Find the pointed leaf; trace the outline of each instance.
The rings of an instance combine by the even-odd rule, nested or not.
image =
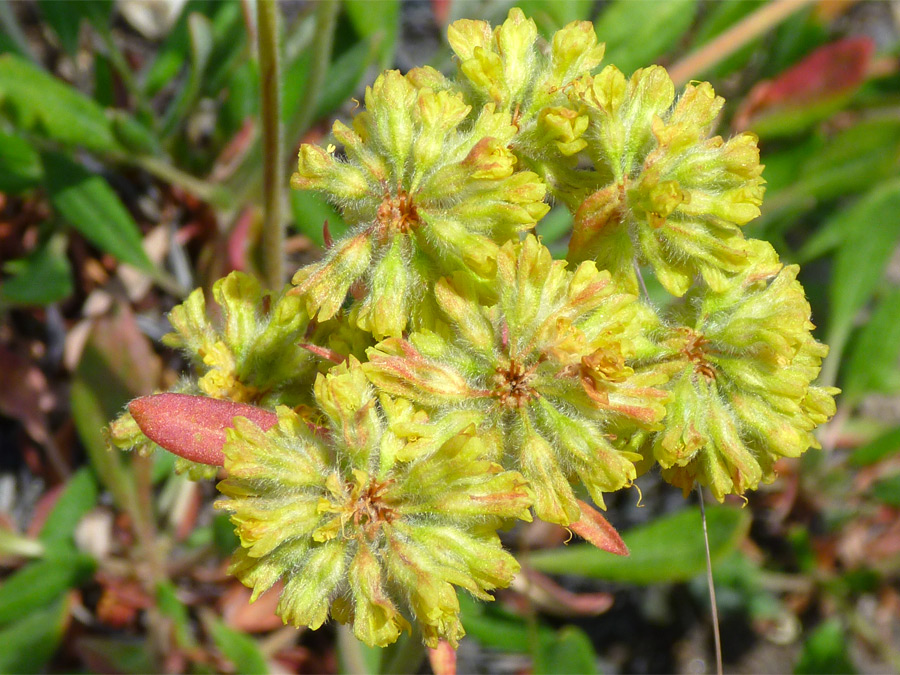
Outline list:
[[[699,508],[690,508],[673,515],[664,517],[629,531],[622,536],[630,551],[629,558],[613,556],[599,550],[590,544],[574,544],[566,548],[535,552],[529,555],[529,564],[536,569],[547,573],[570,574],[636,584],[649,584],[670,581],[686,581],[705,571],[706,561]],[[711,555],[714,562],[732,550],[745,535],[750,523],[750,513],[738,509],[720,507],[706,509]]]
[[[137,398],[129,404],[129,410],[144,434],[165,449],[190,461],[219,466],[225,464],[222,449],[226,439],[226,428],[233,428],[233,417],[246,417],[265,431],[275,425],[277,421],[275,413],[254,406],[206,397],[171,393],[167,393]]]
[[[52,658],[62,639],[69,617],[70,601],[64,597],[45,609],[23,614],[19,620],[0,631],[0,673],[34,673],[41,672],[45,664]]]
[[[583,501],[578,500],[578,505],[582,515],[578,521],[568,526],[571,530],[601,550],[622,556],[630,555],[628,549],[616,529],[605,519],[601,513]]]
[[[46,305],[63,300],[73,292],[73,285],[71,268],[66,254],[67,238],[65,234],[57,232],[24,258],[7,262],[3,267],[3,272],[14,275],[0,282],[0,300],[21,305]]]

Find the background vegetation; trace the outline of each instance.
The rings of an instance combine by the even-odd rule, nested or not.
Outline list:
[[[346,118],[380,68],[451,65],[444,27],[461,16],[500,22],[512,3],[498,0],[409,2],[357,0],[281,3],[281,115],[287,148],[280,162],[263,150],[256,15],[250,2],[39,1],[0,4],[0,664],[0,672],[62,671],[131,672],[385,671],[403,664],[402,654],[370,652],[332,628],[313,633],[281,627],[271,594],[248,606],[249,591],[224,572],[236,541],[226,517],[213,512],[214,487],[172,474],[170,456],[133,457],[107,451],[102,430],[130,398],[172,385],[183,364],[159,344],[168,310],[194,286],[207,286],[234,268],[260,273],[263,202],[285,198],[290,267],[315,259],[321,253],[324,220],[336,235],[344,226],[331,207],[309,193],[264,194],[265,169],[286,184],[298,142],[324,136],[334,117]],[[780,479],[742,503],[707,509],[726,667],[742,672],[879,672],[900,670],[900,205],[900,15],[895,4],[826,0],[519,1],[547,35],[573,19],[593,19],[611,62],[626,72],[654,62],[669,66],[676,82],[707,78],[728,101],[720,132],[749,129],[759,134],[768,185],[761,218],[747,226],[748,234],[772,240],[785,262],[800,262],[819,337],[833,348],[819,382],[842,387],[836,419],[822,431],[823,449],[782,465]],[[623,560],[575,543],[562,549],[566,531],[540,523],[511,532],[508,542],[528,571],[490,607],[465,600],[460,672],[700,672],[714,668],[701,529],[698,509],[651,474],[639,479],[640,490],[614,496],[607,516],[629,543],[632,557]],[[557,207],[537,227],[544,240],[562,256],[572,221]]]

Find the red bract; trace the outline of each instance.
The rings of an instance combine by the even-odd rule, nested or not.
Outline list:
[[[224,460],[222,449],[226,439],[226,429],[232,428],[234,417],[246,417],[266,432],[278,422],[275,413],[250,405],[200,396],[172,393],[164,393],[135,399],[129,405],[129,411],[144,434],[165,449],[187,460],[210,465],[223,466]]]

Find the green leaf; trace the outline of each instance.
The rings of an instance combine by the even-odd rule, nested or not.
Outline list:
[[[22,615],[21,619],[0,631],[0,673],[39,673],[56,652],[64,634],[69,613],[69,602],[64,598],[60,598],[48,608]]]
[[[13,54],[0,55],[0,108],[10,115],[16,126],[70,146],[81,146],[91,150],[106,152],[120,149],[114,137],[110,123],[101,107],[69,85]]]
[[[869,443],[855,450],[849,458],[849,462],[851,466],[860,467],[873,465],[887,458],[900,452],[900,427],[896,427],[880,436]]]
[[[154,662],[144,640],[132,640],[127,642],[111,638],[95,637],[81,637],[74,642],[76,651],[89,668],[88,672],[113,673],[118,673],[138,675],[149,673],[161,672],[161,668]]]
[[[318,194],[308,191],[292,190],[290,194],[290,202],[296,228],[320,246],[324,246],[323,225],[327,221],[331,235],[336,239],[344,234],[349,228],[337,210]]]
[[[524,12],[526,16],[534,19],[542,35],[546,38],[551,38],[553,33],[571,22],[589,19],[594,3],[590,0],[521,0],[515,4]]]
[[[460,615],[468,637],[475,639],[484,647],[501,650],[506,652],[531,653],[535,647],[533,630],[524,619],[494,604],[478,602],[465,593],[459,593]],[[556,638],[555,631],[539,623],[537,630],[538,638],[541,644],[552,643]]]
[[[563,548],[536,552],[528,555],[527,564],[546,573],[569,574],[633,584],[645,584],[686,581],[707,570],[700,512],[698,508],[693,507],[635,528],[623,534],[623,538],[630,551],[629,557],[616,556],[599,550],[588,544],[576,544]],[[714,562],[727,554],[744,538],[750,523],[751,513],[742,510],[726,507],[707,508],[707,521],[711,556]]]
[[[338,56],[329,66],[326,78],[321,88],[316,117],[321,118],[331,113],[345,102],[356,91],[368,68],[372,63],[376,55],[374,48],[375,42],[371,39],[358,42]]]
[[[92,557],[77,552],[73,547],[57,550],[55,555],[32,563],[20,569],[7,578],[0,587],[0,625],[6,624],[46,606],[70,588],[76,587],[88,579],[96,566]]]
[[[794,672],[799,675],[808,675],[842,674],[855,673],[856,669],[850,660],[846,638],[847,633],[838,619],[830,619],[818,626],[809,637],[804,645]]]
[[[196,101],[199,95],[203,79],[214,44],[212,30],[212,25],[209,18],[199,12],[191,12],[188,16],[188,30],[190,50],[190,69],[186,83],[169,106],[164,117],[162,125],[162,136],[167,136],[175,130]]]
[[[18,136],[4,134],[0,131],[0,192],[9,193],[18,193],[37,186],[43,177],[43,170],[39,155],[25,139]]]
[[[140,230],[128,211],[103,177],[89,171],[63,154],[52,153],[44,156],[48,195],[52,203],[62,218],[98,248],[111,254],[119,260],[152,274],[156,271],[144,252]]]
[[[222,653],[233,665],[236,673],[244,674],[269,673],[269,668],[257,642],[249,636],[237,630],[231,628],[217,618],[211,617],[206,626],[215,644]]]
[[[627,76],[637,69],[654,63],[677,43],[690,27],[697,9],[697,0],[648,0],[641,2],[631,2],[627,0],[612,0],[594,23],[599,40],[607,45],[604,62],[614,64]]]
[[[187,63],[190,44],[187,21],[188,14],[201,6],[209,4],[196,1],[185,3],[177,20],[161,46],[156,52],[156,57],[147,70],[143,78],[143,89],[146,96],[151,97],[175,80],[182,67]]]
[[[870,492],[872,497],[880,502],[896,508],[900,508],[900,475],[895,475],[877,481],[872,486]]]
[[[67,239],[64,233],[56,233],[24,258],[10,261],[4,265],[3,270],[13,276],[0,283],[0,300],[21,305],[47,305],[64,299],[72,293],[73,287],[71,268],[66,253]]]
[[[534,667],[534,675],[561,675],[565,674],[584,675],[593,675],[599,672],[597,665],[598,658],[590,641],[584,631],[574,626],[566,626],[559,630],[552,642],[540,642],[537,652]]]
[[[109,1],[99,0],[80,0],[76,2],[65,2],[57,0],[39,0],[41,13],[46,21],[57,35],[64,49],[69,55],[74,56],[78,48],[78,38],[82,20],[89,20],[99,26],[105,26],[108,22],[113,3]]]
[[[399,0],[380,0],[375,6],[370,0],[344,0],[343,7],[350,21],[358,35],[363,38],[374,38],[380,46],[380,68],[385,69],[390,67],[393,63],[400,23],[400,16],[401,4]]]
[[[97,504],[98,490],[96,482],[88,467],[83,467],[70,477],[64,489],[47,518],[39,533],[40,540],[49,546],[70,541],[79,522]]]
[[[713,4],[709,5],[702,22],[694,34],[691,44],[690,51],[700,47],[717,37],[764,4],[764,0],[720,0]],[[757,51],[762,38],[751,41],[726,58],[718,62],[706,71],[694,73],[696,77],[710,77],[721,78],[743,67]]]
[[[157,607],[162,614],[171,619],[175,641],[179,648],[186,649],[196,646],[196,641],[191,628],[191,621],[184,603],[177,596],[177,589],[169,581],[157,583],[156,592],[156,599]]]
[[[842,211],[834,217],[847,221],[842,226],[851,245],[841,247],[837,253],[830,288],[831,307],[828,343],[835,349],[840,350],[860,309],[867,303],[881,280],[884,268],[894,248],[900,233],[900,179],[896,179],[879,185],[850,207]]]
[[[898,378],[897,362],[900,357],[900,289],[892,289],[877,305],[870,319],[861,329],[846,363],[846,374],[842,387],[847,400],[857,400],[866,393],[890,393]]]
[[[117,110],[111,114],[113,129],[117,139],[128,152],[146,155],[157,155],[161,153],[161,144],[152,131],[133,117],[122,111]]]

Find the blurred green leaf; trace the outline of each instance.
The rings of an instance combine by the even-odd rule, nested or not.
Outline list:
[[[593,675],[599,672],[597,665],[598,658],[588,636],[580,629],[574,626],[566,626],[559,630],[551,642],[540,642],[537,651],[533,671],[535,675],[561,675],[565,674],[584,675]]]
[[[143,91],[146,96],[151,97],[155,95],[166,86],[173,82],[180,71],[188,61],[190,42],[187,18],[190,13],[203,6],[207,6],[211,4],[192,0],[184,5],[176,22],[169,32],[160,48],[156,52],[156,56],[152,63],[147,69],[143,78]]]
[[[379,45],[380,57],[380,66],[383,70],[392,66],[400,24],[401,4],[400,0],[380,0],[375,5],[369,0],[344,0],[343,7],[350,21],[358,35],[363,38],[375,38]]]
[[[837,214],[836,218],[845,220],[841,227],[846,233],[845,240],[853,244],[838,248],[830,288],[830,299],[831,309],[827,342],[839,351],[845,340],[858,312],[869,300],[881,280],[884,268],[900,235],[900,179],[896,179],[878,185],[850,207]]]
[[[482,646],[507,652],[524,653],[531,653],[535,647],[533,631],[523,618],[494,604],[477,602],[465,593],[459,593],[460,615],[468,636],[478,641]],[[555,632],[546,626],[538,624],[538,638],[542,644],[555,642],[556,637]]]
[[[72,547],[58,548],[55,554],[29,564],[9,576],[0,586],[0,625],[12,622],[46,606],[69,589],[77,586],[92,576],[95,566],[93,558],[79,552]],[[0,672],[9,672],[1,668]]]
[[[634,584],[646,584],[685,581],[707,570],[700,512],[698,508],[692,507],[635,528],[623,534],[623,538],[631,553],[626,558],[601,551],[587,543],[574,544],[562,549],[541,551],[529,554],[527,564],[541,572],[576,575]],[[740,509],[718,507],[707,509],[707,522],[711,557],[714,562],[730,552],[745,536],[750,523],[751,514]]]
[[[89,672],[133,674],[137,675],[160,672],[160,667],[152,660],[150,652],[143,640],[124,641],[111,638],[85,636],[77,639],[75,643],[75,650],[90,668]]]
[[[101,107],[69,85],[13,54],[0,55],[0,108],[7,113],[18,127],[70,146],[82,146],[90,150],[101,151],[115,151],[119,149],[112,132],[111,124]]]
[[[74,56],[77,50],[81,21],[88,20],[99,27],[103,27],[108,23],[113,5],[112,0],[79,0],[75,2],[65,2],[57,0],[39,0],[39,6],[42,14],[47,23],[57,35],[64,49],[69,55]]]
[[[175,641],[179,648],[184,649],[196,646],[196,641],[191,626],[191,621],[186,607],[177,595],[177,589],[169,581],[157,583],[156,590],[156,605],[161,614],[171,619]]]
[[[900,452],[900,427],[896,427],[873,440],[869,443],[856,449],[849,457],[849,462],[852,466],[859,467],[872,465]]]
[[[878,304],[868,322],[862,327],[846,362],[846,373],[842,387],[844,395],[848,400],[857,400],[866,393],[890,393],[897,384],[899,377],[897,364],[900,357],[900,289],[892,289]]]
[[[96,482],[89,468],[83,467],[70,477],[64,489],[49,514],[39,533],[40,540],[50,546],[70,541],[79,522],[96,504],[98,496],[98,490]]]
[[[296,228],[320,246],[324,246],[323,225],[327,220],[331,235],[336,239],[341,236],[347,231],[348,227],[336,209],[328,203],[325,198],[314,192],[308,191],[292,190],[290,194],[290,202]]]
[[[90,172],[63,154],[49,153],[44,156],[44,162],[48,194],[52,203],[62,218],[100,249],[111,254],[119,260],[149,273],[154,273],[154,267],[144,252],[140,230],[128,211],[103,177]]]
[[[113,129],[117,139],[128,152],[144,155],[157,155],[161,153],[161,144],[152,131],[136,119],[124,112],[116,110],[111,113]]]
[[[67,239],[64,233],[59,232],[52,235],[25,258],[9,261],[3,267],[4,272],[13,275],[0,283],[0,300],[20,305],[46,305],[63,300],[73,292],[72,272],[66,253]]]
[[[240,541],[235,531],[235,527],[232,523],[229,516],[225,514],[217,514],[213,517],[212,524],[212,539],[217,549],[224,555],[231,555],[240,545]]]
[[[216,617],[211,616],[207,624],[207,628],[215,644],[222,653],[234,666],[234,672],[241,674],[247,674],[268,673],[270,670],[257,642],[251,637],[237,630],[232,629]]]
[[[373,48],[374,41],[370,39],[358,42],[338,56],[329,66],[326,78],[321,90],[316,116],[320,118],[329,114],[346,102],[358,87],[375,56]]]
[[[214,44],[211,20],[199,12],[191,12],[188,16],[188,32],[190,52],[190,68],[186,84],[178,92],[165,113],[161,128],[163,137],[168,136],[176,130],[199,96],[204,76]]]
[[[594,4],[593,0],[520,0],[514,4],[522,9],[527,17],[534,19],[542,35],[548,38],[555,32],[571,22],[589,19]]]
[[[809,637],[804,645],[794,672],[798,675],[848,674],[857,672],[849,658],[846,640],[846,632],[838,619],[830,619],[818,626]]]
[[[697,0],[648,0],[641,2],[631,2],[627,0],[612,0],[594,23],[599,40],[607,45],[604,63],[614,64],[627,76],[637,69],[654,63],[678,42],[691,26],[697,9]]]
[[[0,673],[36,673],[41,671],[46,663],[53,657],[63,637],[69,614],[69,602],[65,597],[60,599],[45,609],[24,614],[21,619],[0,631]]]
[[[872,486],[870,492],[873,498],[880,502],[896,508],[900,508],[900,475],[894,475],[877,481]]]
[[[720,0],[708,6],[702,21],[693,36],[690,49],[696,49],[712,40],[766,3],[764,0]],[[695,73],[696,77],[712,77],[721,78],[744,66],[759,48],[762,39],[756,39],[751,41],[726,58],[721,60],[706,72]]]
[[[43,173],[40,157],[27,140],[18,136],[4,134],[0,131],[0,192],[9,193],[17,193],[34,187],[40,183]]]

